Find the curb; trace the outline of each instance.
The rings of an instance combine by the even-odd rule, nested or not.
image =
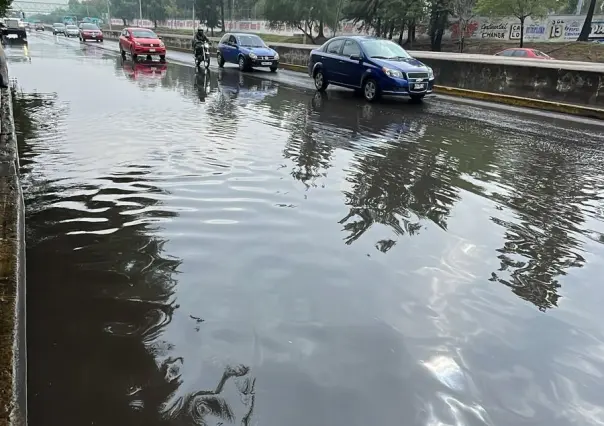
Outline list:
[[[447,95],[475,99],[533,109],[543,110],[596,119],[604,120],[604,109],[601,109],[585,106],[561,103],[537,99],[520,97],[509,95],[479,91],[434,85],[434,92]]]
[[[27,424],[26,337],[25,310],[25,251],[24,202],[19,176],[19,163],[12,105],[11,88],[3,88],[0,92],[0,200],[0,217],[2,217],[2,229],[0,229],[0,403],[3,408],[0,414],[0,426],[23,426]]]

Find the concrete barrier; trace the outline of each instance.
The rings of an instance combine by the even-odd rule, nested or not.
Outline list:
[[[0,413],[0,425],[22,426],[27,424],[26,365],[25,282],[24,202],[19,177],[19,163],[10,88],[4,87],[0,89],[0,216],[2,220],[2,227],[0,231],[0,404],[3,408]],[[3,49],[0,53],[0,62],[6,63]]]

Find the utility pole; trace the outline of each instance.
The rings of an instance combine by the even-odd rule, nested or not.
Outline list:
[[[578,0],[576,11],[575,15],[580,15],[581,13],[582,8],[583,4],[583,0]]]
[[[337,9],[336,14],[335,25],[333,31],[333,35],[335,38],[339,25],[339,19],[340,13],[342,6],[342,1],[344,0],[339,0]]]
[[[141,26],[143,25],[142,20],[143,22],[142,7],[142,0],[139,0],[139,9],[140,21],[139,26]]]
[[[193,31],[194,35],[196,31],[196,27],[195,23],[196,19],[195,12],[195,0],[193,0],[192,13],[193,27]]]
[[[112,29],[110,7],[110,2],[111,1],[107,0],[107,13],[109,28],[110,32]]]

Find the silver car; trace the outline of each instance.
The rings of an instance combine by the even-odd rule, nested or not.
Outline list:
[[[79,35],[79,30],[77,26],[75,25],[67,25],[65,28],[65,35],[68,37],[78,37]]]

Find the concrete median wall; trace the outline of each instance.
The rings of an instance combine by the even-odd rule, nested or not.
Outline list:
[[[24,202],[19,177],[19,163],[12,105],[11,91],[8,87],[8,81],[4,51],[0,49],[0,61],[2,72],[2,87],[0,91],[0,213],[2,220],[0,234],[0,404],[3,408],[0,414],[0,426],[21,426],[27,424],[26,365],[25,280]]]
[[[581,63],[565,61],[540,61],[479,55],[414,51],[411,54],[434,69],[437,85],[455,88],[522,97],[546,101],[584,105],[600,108],[604,106],[604,67],[600,64]],[[280,43],[268,43],[279,53],[282,63],[297,66],[299,71],[305,71],[310,53],[314,46]],[[163,40],[169,48],[189,51],[192,36],[161,34]],[[119,31],[105,31],[106,38],[119,38]]]

